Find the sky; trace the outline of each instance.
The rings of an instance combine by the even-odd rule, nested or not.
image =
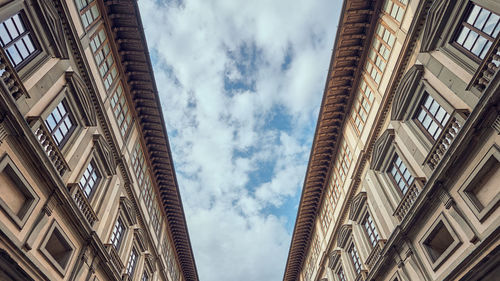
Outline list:
[[[201,281],[265,281],[282,280],[319,110],[327,73],[341,5],[341,0],[171,0],[167,1],[141,0],[139,4],[164,115],[192,246],[199,275]]]

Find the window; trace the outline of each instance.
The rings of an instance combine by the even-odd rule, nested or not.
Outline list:
[[[149,279],[149,277],[147,273],[148,272],[144,272],[142,276],[141,281],[148,281]]]
[[[369,53],[366,65],[366,70],[376,84],[379,84],[383,73],[387,64],[390,52],[395,40],[395,37],[392,32],[385,28],[382,24],[378,24],[375,36],[373,40],[372,47],[369,52]]]
[[[392,179],[399,189],[403,194],[407,194],[406,193],[413,182],[414,180],[413,176],[411,174],[399,156],[399,155],[396,154],[391,164],[389,171]]]
[[[74,120],[74,118],[68,109],[67,101],[63,99],[50,114],[45,121],[46,125],[54,140],[59,147],[62,147],[76,127],[76,123]]]
[[[364,80],[361,80],[360,87],[358,93],[354,110],[352,111],[352,115],[351,117],[356,129],[357,133],[360,134],[363,129],[365,123],[372,104],[374,100],[374,96],[372,91]]]
[[[85,195],[88,199],[93,193],[94,189],[98,184],[101,178],[101,176],[99,172],[96,168],[96,164],[92,159],[88,165],[83,174],[80,180],[79,184]]]
[[[450,117],[450,113],[449,115],[444,108],[440,106],[438,102],[433,99],[426,91],[424,97],[422,100],[419,111],[417,112],[416,117],[417,122],[420,126],[433,141],[437,140],[447,123]]]
[[[337,276],[340,281],[347,281],[347,279],[345,275],[342,267],[341,266],[337,272]]]
[[[155,202],[154,207],[150,212],[151,218],[151,225],[152,225],[154,230],[157,235],[159,234],[160,226],[161,226],[160,219],[160,211],[159,206],[157,202]]]
[[[90,45],[95,57],[96,63],[98,67],[100,74],[103,79],[104,85],[106,90],[109,90],[115,79],[118,73],[114,61],[106,34],[102,27],[91,39]]]
[[[132,277],[137,263],[138,256],[137,252],[135,248],[132,248],[132,249],[128,262],[126,270],[126,272],[128,275],[128,276]]]
[[[23,13],[20,12],[0,23],[0,45],[5,51],[11,62],[16,69],[18,69],[24,65],[30,60],[34,58],[40,51],[37,43],[28,25]]]
[[[118,252],[119,249],[124,235],[125,228],[121,218],[118,218],[115,223],[111,236],[110,242]]]
[[[334,168],[334,171],[338,176],[339,179],[343,184],[345,180],[352,160],[352,155],[348,146],[346,142],[342,140],[342,143],[339,149],[339,155],[337,159],[337,161]]]
[[[119,126],[121,135],[125,136],[131,122],[132,117],[125,97],[123,93],[123,88],[120,82],[111,97],[110,103],[115,117]]]
[[[424,243],[432,260],[432,261],[436,261],[446,250],[453,242],[453,238],[446,228],[442,222],[440,222],[429,236]]]
[[[393,18],[397,21],[400,22],[402,20],[408,0],[387,0],[385,3],[384,7],[384,11]]]
[[[145,176],[145,172],[147,168],[146,166],[145,159],[140,143],[138,142],[136,145],[132,154],[132,163],[138,182],[138,186],[142,186]]]
[[[369,213],[367,213],[362,223],[367,234],[371,245],[372,245],[373,248],[375,246],[379,239],[379,235],[375,226],[374,222],[371,217]]]
[[[454,42],[462,49],[473,56],[476,61],[484,58],[500,30],[500,16],[493,12],[476,4],[471,3],[461,25]]]
[[[360,274],[361,270],[361,264],[359,256],[354,244],[354,243],[350,246],[349,251],[348,251],[354,266],[355,272],[358,274]]]
[[[96,1],[90,0],[76,0],[77,9],[78,9],[81,17],[82,23],[84,27],[85,28],[89,27],[92,23],[96,21],[99,17],[100,16],[98,8],[96,4]]]

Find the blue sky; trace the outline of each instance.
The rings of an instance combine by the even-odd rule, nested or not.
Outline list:
[[[200,279],[204,281],[255,280],[261,281],[282,279],[299,200],[327,72],[341,4],[339,0],[292,1],[288,0],[193,0],[175,1],[141,0],[139,3],[169,136],[192,244]]]

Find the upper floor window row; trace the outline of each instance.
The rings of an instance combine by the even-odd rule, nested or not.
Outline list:
[[[99,183],[101,179],[101,175],[99,171],[96,166],[94,160],[90,161],[81,178],[79,184],[85,195],[88,199],[94,192],[95,188]]]
[[[128,106],[121,83],[119,83],[112,95],[110,101],[111,106],[117,122],[122,136],[125,136],[131,123],[132,119],[131,113]]]
[[[395,35],[381,23],[379,23],[376,28],[376,32],[373,41],[372,46],[369,52],[368,58],[365,67],[367,72],[377,85],[379,84],[384,71],[389,59],[390,52],[395,41]]]
[[[18,69],[24,65],[38,54],[41,50],[31,31],[28,23],[23,13],[20,12],[16,14],[0,23],[0,45],[5,51],[11,62],[16,69]]]
[[[387,0],[384,5],[384,11],[398,22],[401,22],[407,5],[408,4],[408,0]]]
[[[357,98],[355,102],[355,106],[351,117],[358,135],[362,132],[372,105],[374,100],[374,95],[371,89],[364,80],[362,80],[359,88]]]
[[[103,28],[95,33],[91,39],[90,45],[95,58],[98,69],[104,83],[105,89],[109,90],[115,81],[118,74],[114,59],[111,50],[108,39],[105,32]]]
[[[475,60],[484,59],[493,42],[500,32],[500,16],[497,14],[489,10],[474,3],[471,3],[465,15],[457,34],[455,42],[460,48],[472,56]]]
[[[76,0],[76,5],[80,15],[84,28],[87,28],[93,23],[100,17],[100,14],[95,0]]]

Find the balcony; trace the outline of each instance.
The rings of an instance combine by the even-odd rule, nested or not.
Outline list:
[[[383,248],[384,248],[386,241],[386,240],[381,239],[379,240],[378,240],[374,247],[373,247],[371,252],[366,261],[365,264],[369,270],[370,269],[373,268],[374,265],[378,258],[379,258]]]
[[[440,135],[434,144],[429,153],[424,161],[432,170],[434,170],[458,134],[462,126],[467,118],[466,111],[456,110],[452,114]]]
[[[16,100],[23,96],[23,95],[28,98],[29,96],[14,68],[11,64],[7,56],[2,48],[0,48],[0,82],[1,86]]]
[[[120,275],[124,267],[124,265],[121,260],[115,247],[111,244],[106,244],[104,245],[107,251],[111,258],[111,262],[112,264],[115,268]]]
[[[27,120],[36,138],[37,138],[43,149],[51,161],[55,169],[56,169],[60,176],[63,176],[66,171],[70,169],[64,158],[57,145],[52,138],[51,134],[46,126],[44,121],[39,117],[29,117]]]
[[[496,40],[493,43],[485,57],[473,77],[467,88],[468,91],[471,87],[475,87],[477,89],[482,92],[486,89],[497,73],[500,67],[500,36],[497,36]]]
[[[422,178],[416,178],[408,190],[405,194],[394,212],[394,216],[396,216],[400,222],[403,221],[403,220],[410,210],[418,197],[424,185],[424,179]]]
[[[90,204],[90,203],[78,184],[70,184],[69,187],[70,194],[71,196],[82,213],[86,218],[90,226],[92,227],[97,220],[97,216],[93,210],[93,209]]]

